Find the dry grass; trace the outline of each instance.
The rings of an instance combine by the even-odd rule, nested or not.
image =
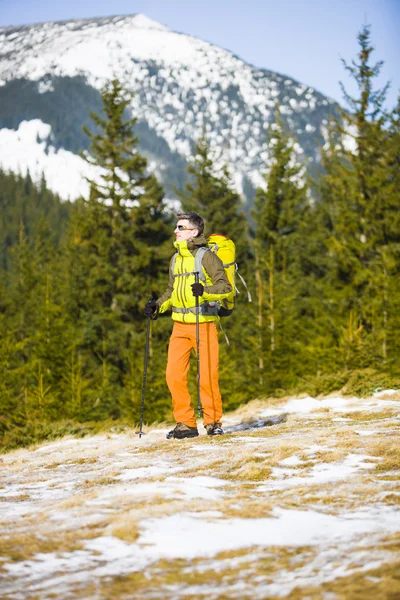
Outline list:
[[[395,440],[391,441],[383,440],[382,441],[373,446],[370,450],[372,454],[382,458],[383,460],[378,463],[376,468],[378,472],[399,471],[400,467],[400,444]],[[399,475],[399,480],[400,478],[400,472]]]
[[[285,440],[277,440],[273,446],[269,460],[270,464],[277,464],[283,460],[292,456],[300,453],[303,449],[303,445],[298,442],[289,442]]]
[[[128,543],[132,543],[136,542],[139,536],[139,532],[138,527],[136,522],[128,522],[124,521],[118,524],[113,524],[108,527],[107,531],[107,535],[111,535],[120,539]]]
[[[262,518],[272,518],[274,505],[268,500],[249,499],[249,492],[235,496],[234,501],[230,500],[218,503],[217,510],[221,511],[225,518],[249,519]]]
[[[93,489],[91,491],[85,492],[80,491],[79,494],[72,495],[66,499],[61,501],[57,504],[57,509],[62,511],[72,509],[83,507],[88,501],[92,500],[97,497],[98,491],[99,490]]]
[[[64,465],[64,463],[60,462],[55,462],[45,465],[44,466],[45,469],[55,469],[59,467]]]
[[[373,411],[369,412],[365,411],[357,411],[345,413],[341,413],[341,417],[350,419],[361,423],[366,422],[377,422],[391,418],[396,414],[397,410],[394,408],[385,408],[379,411]]]
[[[122,483],[120,481],[112,477],[98,477],[100,478],[87,479],[79,486],[85,490],[87,490],[93,488],[98,488],[98,486],[110,485],[114,485]]]
[[[202,514],[211,510],[221,513],[220,519],[271,518],[277,506],[283,509],[312,510],[335,515],[373,505],[400,506],[400,496],[395,493],[395,485],[399,478],[400,450],[395,436],[399,431],[399,423],[390,408],[368,414],[361,411],[339,413],[352,419],[348,424],[333,420],[338,414],[321,406],[311,415],[290,415],[285,423],[259,430],[239,432],[213,439],[206,436],[200,425],[201,436],[193,440],[173,441],[165,440],[164,432],[171,424],[148,427],[149,435],[139,440],[134,428],[118,433],[100,434],[84,440],[78,454],[79,441],[69,444],[67,439],[41,446],[41,451],[22,450],[6,455],[0,461],[15,482],[18,473],[26,486],[24,492],[3,498],[3,502],[32,503],[34,514],[16,518],[13,528],[5,523],[0,541],[0,555],[12,561],[19,561],[34,557],[38,552],[71,552],[84,548],[86,540],[106,535],[116,537],[131,545],[138,542],[142,521],[186,513]],[[74,598],[153,599],[178,600],[206,597],[213,590],[212,600],[233,598],[250,599],[260,587],[309,565],[318,555],[320,548],[253,547],[239,549],[208,558],[157,561],[140,572],[99,579],[70,585],[70,592]],[[317,599],[394,600],[391,596],[399,582],[394,557],[399,548],[399,537],[393,536],[370,548],[371,559],[379,552],[387,557],[388,564],[365,573],[356,573],[318,585],[293,589],[286,597],[293,600]],[[349,478],[316,486],[307,478],[310,468],[323,464],[341,463],[350,453],[370,455],[376,469],[360,470]],[[213,500],[187,496],[181,483],[202,475],[225,480]],[[227,423],[249,420],[264,412],[267,406],[279,406],[287,399],[254,400],[227,417]],[[165,463],[165,471],[158,476],[126,482],[115,478],[126,468],[152,466]],[[284,488],[273,486],[276,467],[282,467],[282,459],[298,456],[303,462],[290,466]],[[66,499],[37,501],[36,484],[46,482],[67,495]],[[68,527],[68,519],[53,521],[52,516],[61,510],[71,517],[71,529],[59,530],[57,524]],[[372,436],[359,436],[355,430],[377,430]],[[153,485],[148,492],[135,487],[142,482]],[[157,480],[163,483],[162,493],[153,494]],[[79,477],[75,487],[62,489],[75,477]],[[126,466],[113,466],[117,454]],[[176,474],[170,472],[168,465],[181,468]],[[348,559],[352,552],[350,548],[343,551]],[[296,485],[290,486],[291,476],[296,477]],[[335,567],[343,558],[338,555]],[[26,600],[36,598],[33,592]],[[304,485],[297,475],[304,476]]]
[[[356,447],[355,445],[347,445],[346,443],[346,447],[339,448],[325,451],[325,450],[318,451],[313,454],[313,460],[317,463],[338,463],[343,461],[348,454],[350,449],[355,451]]]
[[[393,506],[400,505],[400,494],[390,493],[389,493],[385,495],[381,501],[382,501],[386,504]]]
[[[28,494],[19,494],[19,495],[3,497],[0,497],[0,502],[22,502],[26,501],[30,499],[30,495]]]
[[[71,531],[59,532],[54,529],[46,535],[35,533],[19,533],[1,537],[0,542],[0,556],[7,557],[14,562],[32,559],[37,553],[68,552],[72,552],[82,549],[86,540],[98,537],[100,530],[96,528],[85,527],[78,531]]]
[[[83,457],[75,460],[71,460],[67,463],[71,465],[77,464],[80,465],[93,464],[98,462],[98,458],[93,457],[87,458],[83,458]]]
[[[236,471],[232,472],[232,471],[224,477],[232,481],[258,481],[256,482],[264,481],[270,478],[272,470],[268,464],[251,461],[247,461],[244,465],[240,466]]]
[[[289,600],[303,600],[306,598],[312,600],[321,600],[321,598],[331,598],[337,600],[399,600],[400,596],[400,561],[396,563],[385,564],[378,568],[362,572],[354,573],[346,577],[342,577],[330,582],[326,582],[317,587],[302,587],[295,590],[286,598]]]

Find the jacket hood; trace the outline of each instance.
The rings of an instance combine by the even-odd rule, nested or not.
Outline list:
[[[207,245],[207,240],[204,234],[201,234],[201,235],[195,238],[188,240],[188,241],[187,245],[189,250],[196,249]]]

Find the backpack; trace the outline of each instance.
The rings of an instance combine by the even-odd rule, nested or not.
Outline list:
[[[238,271],[238,267],[235,261],[236,255],[236,250],[234,242],[227,237],[221,234],[211,234],[207,240],[207,247],[200,247],[195,256],[195,271],[199,273],[199,279],[205,281],[204,273],[201,267],[203,257],[206,251],[210,251],[214,253],[219,257],[223,264],[225,272],[229,281],[232,286],[232,291],[229,296],[221,301],[218,311],[219,317],[226,317],[231,315],[233,311],[235,303],[235,296],[240,293],[235,283],[235,276],[237,274],[247,291],[248,297],[248,301],[252,303],[252,298],[245,281]]]

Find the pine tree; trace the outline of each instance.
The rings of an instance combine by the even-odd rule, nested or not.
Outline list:
[[[388,131],[388,117],[384,107],[387,88],[374,90],[373,84],[381,69],[382,61],[372,65],[370,61],[373,50],[370,41],[370,28],[365,25],[358,36],[359,46],[358,62],[344,63],[346,69],[354,79],[359,89],[359,97],[353,98],[343,89],[350,111],[342,113],[341,118],[332,124],[329,143],[324,155],[324,167],[326,172],[321,181],[321,196],[329,216],[331,232],[328,248],[335,262],[336,279],[339,292],[336,299],[341,320],[340,346],[343,366],[353,368],[383,364],[389,359],[388,348],[389,289],[393,272],[391,265],[394,259],[393,251],[400,238],[398,215],[398,191],[393,188],[392,179],[390,143],[391,137]]]
[[[47,189],[46,182],[43,176],[39,185],[33,185],[29,172],[25,177],[11,173],[5,173],[0,168],[0,261],[4,269],[8,271],[12,270],[13,265],[9,248],[19,243],[19,229],[22,220],[25,234],[31,246],[35,243],[38,225],[41,218],[45,216],[53,235],[53,241],[55,249],[59,245],[64,233],[72,208],[71,202],[61,202],[60,198]]]
[[[13,248],[14,268],[13,272],[7,274],[7,301],[2,315],[4,342],[2,355],[7,364],[6,369],[2,374],[3,386],[1,403],[7,406],[7,416],[11,424],[18,426],[35,426],[63,417],[63,405],[57,401],[57,383],[59,375],[58,369],[62,369],[63,361],[63,336],[62,315],[53,298],[52,277],[57,272],[53,241],[49,232],[49,225],[42,219],[38,227],[38,232],[35,245],[30,248],[21,222],[19,244]]]
[[[124,119],[131,96],[124,91],[118,80],[114,79],[102,92],[103,110],[104,116],[91,115],[100,132],[95,134],[85,129],[91,140],[89,162],[99,168],[101,175],[99,181],[91,180],[89,200],[80,202],[69,231],[68,260],[70,271],[65,285],[69,290],[67,304],[71,320],[76,319],[82,326],[71,364],[76,364],[85,354],[85,366],[93,383],[91,396],[82,404],[82,415],[100,418],[111,416],[115,418],[125,414],[132,417],[138,414],[139,398],[139,377],[136,377],[134,398],[128,393],[127,386],[132,360],[138,373],[137,365],[139,353],[144,344],[144,321],[142,310],[149,294],[160,289],[162,279],[167,278],[169,248],[167,252],[171,234],[170,221],[165,209],[162,190],[154,175],[147,173],[147,161],[137,150],[138,140],[133,131],[137,119]]]
[[[248,229],[246,217],[244,213],[242,200],[234,187],[229,174],[228,166],[224,163],[218,170],[216,165],[218,158],[211,153],[210,146],[204,134],[198,141],[195,146],[194,156],[188,168],[190,180],[185,186],[183,192],[177,192],[184,210],[197,212],[204,218],[206,231],[208,235],[212,233],[221,233],[234,240],[238,256],[243,256],[245,261],[248,245]]]
[[[382,257],[386,274],[387,286],[384,291],[385,308],[383,316],[383,325],[386,332],[383,342],[382,354],[387,357],[387,367],[393,375],[400,377],[400,256],[400,132],[400,96],[390,116],[388,131],[388,147],[387,151],[388,183],[385,189],[385,204],[389,206],[389,214],[386,223],[387,246],[382,249]]]
[[[284,130],[283,124],[277,113],[276,123],[271,127],[269,146],[271,153],[271,164],[264,177],[266,187],[257,189],[253,213],[255,225],[254,241],[256,286],[257,294],[258,358],[259,383],[261,391],[269,390],[291,384],[294,370],[293,356],[296,352],[296,345],[299,341],[298,326],[295,316],[295,302],[299,303],[299,286],[294,275],[297,267],[302,223],[306,222],[308,206],[307,197],[307,185],[304,181],[304,168],[295,159],[294,142]]]

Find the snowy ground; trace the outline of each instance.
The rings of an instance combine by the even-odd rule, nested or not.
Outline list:
[[[307,397],[253,402],[226,417],[224,424],[230,434],[209,439],[200,425],[200,438],[180,441],[164,439],[168,428],[153,427],[140,440],[133,430],[83,439],[69,438],[0,456],[0,598],[5,599],[89,598],[94,599],[126,598],[179,599],[194,598],[221,599],[308,598],[313,599],[400,598],[400,563],[398,556],[400,542],[399,469],[400,392],[387,390],[367,399],[345,398],[337,394],[320,399]],[[238,424],[270,418],[268,427],[249,429]]]

